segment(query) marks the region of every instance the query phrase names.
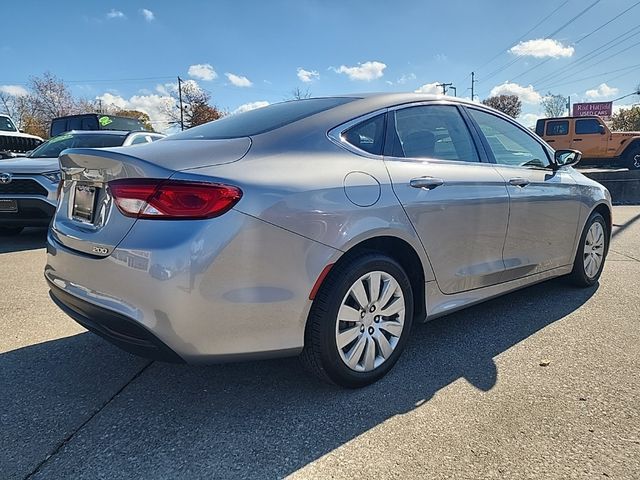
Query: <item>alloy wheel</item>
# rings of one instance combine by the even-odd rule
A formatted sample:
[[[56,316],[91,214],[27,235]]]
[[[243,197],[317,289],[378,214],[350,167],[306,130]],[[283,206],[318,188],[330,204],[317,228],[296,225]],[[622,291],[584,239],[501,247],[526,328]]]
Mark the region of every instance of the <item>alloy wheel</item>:
[[[352,285],[343,299],[339,309],[336,323],[335,338],[340,357],[346,366],[357,372],[369,372],[379,367],[390,357],[397,345],[403,332],[406,306],[402,289],[394,277],[387,272],[373,271],[362,276]]]
[[[601,224],[596,221],[591,225],[585,238],[584,253],[584,260],[583,262],[585,273],[589,278],[594,278],[598,273],[604,259],[605,233]]]

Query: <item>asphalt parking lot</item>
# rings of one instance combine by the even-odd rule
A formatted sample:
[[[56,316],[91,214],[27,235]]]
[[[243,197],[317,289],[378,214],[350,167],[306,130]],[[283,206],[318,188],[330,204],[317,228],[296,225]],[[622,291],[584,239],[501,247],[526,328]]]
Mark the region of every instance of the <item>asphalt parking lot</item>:
[[[73,323],[50,302],[42,273],[45,260],[44,231],[30,230],[15,239],[0,238],[0,441],[0,479],[131,478],[403,478],[640,478],[640,207],[614,207],[614,236],[608,263],[598,286],[583,291],[555,279],[418,327],[396,368],[383,381],[362,390],[347,391],[318,383],[303,372],[296,359],[197,367],[150,362],[124,353]]]

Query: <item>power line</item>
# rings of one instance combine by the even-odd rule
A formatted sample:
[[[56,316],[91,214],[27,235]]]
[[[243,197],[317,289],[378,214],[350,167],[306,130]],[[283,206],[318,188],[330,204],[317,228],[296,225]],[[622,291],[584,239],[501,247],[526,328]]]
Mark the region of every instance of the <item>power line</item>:
[[[640,68],[640,64],[630,66],[614,70],[603,72],[585,77],[557,83],[553,83],[543,88],[555,88],[555,87],[567,85],[599,77],[613,73]],[[631,71],[624,74],[632,73]]]
[[[602,0],[596,0],[580,12],[550,34],[543,39],[549,39],[555,35],[574,22]],[[520,60],[524,56],[517,56],[512,60],[508,63],[490,73],[478,82],[480,83],[484,82],[505,70]]]

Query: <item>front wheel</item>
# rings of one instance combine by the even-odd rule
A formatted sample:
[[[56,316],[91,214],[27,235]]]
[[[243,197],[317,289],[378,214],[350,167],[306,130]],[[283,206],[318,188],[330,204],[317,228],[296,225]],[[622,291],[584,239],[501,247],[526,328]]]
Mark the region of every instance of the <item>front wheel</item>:
[[[603,270],[609,242],[608,228],[605,220],[600,213],[593,212],[587,221],[581,236],[575,257],[573,269],[570,275],[572,282],[578,286],[587,287],[594,285],[598,280]]]
[[[627,155],[627,167],[631,170],[635,170],[640,169],[640,146],[636,146],[631,148]]]
[[[310,312],[305,339],[305,345],[301,358],[306,368],[323,380],[350,388],[363,387],[380,379],[393,367],[405,345],[411,328],[413,313],[412,288],[408,277],[402,267],[392,258],[374,252],[360,255],[336,265],[316,296]]]

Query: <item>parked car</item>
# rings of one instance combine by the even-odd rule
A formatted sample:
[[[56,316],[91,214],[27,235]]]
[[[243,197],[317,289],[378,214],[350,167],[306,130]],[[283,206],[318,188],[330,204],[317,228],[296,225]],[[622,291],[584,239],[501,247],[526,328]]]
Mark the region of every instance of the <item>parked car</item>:
[[[580,160],[578,151],[553,151],[545,142],[507,116],[484,106],[456,99],[417,94],[378,94],[309,99],[280,103],[205,124],[135,149],[69,149],[59,157],[63,175],[60,204],[49,231],[46,276],[54,301],[76,321],[128,351],[157,359],[197,363],[301,354],[304,364],[320,378],[348,387],[359,387],[378,380],[392,368],[406,343],[413,323],[429,320],[510,291],[557,276],[569,275],[577,285],[590,286],[598,281],[607,252],[612,225],[610,196],[604,187],[570,168]]]
[[[43,142],[43,138],[21,132],[11,118],[6,115],[0,115],[0,159],[12,158],[25,155],[28,151],[32,150],[38,146]]]
[[[125,146],[148,143],[165,136],[164,135],[150,132],[101,131],[73,131],[53,138],[39,146],[25,157],[8,160],[0,160],[0,236],[15,235],[21,232],[26,226],[47,226],[54,214],[57,202],[57,191],[60,175],[58,156],[64,150],[71,147],[104,147]]]
[[[580,150],[584,158],[584,162],[598,165],[609,164],[636,170],[640,168],[640,132],[613,132],[600,117],[595,116],[591,117],[563,117],[538,119],[535,132],[556,149],[575,149]]]
[[[53,119],[50,126],[50,137],[57,136],[65,132],[83,130],[106,130],[129,131],[146,131],[145,125],[139,120],[135,118],[101,114],[97,113],[70,115]]]

